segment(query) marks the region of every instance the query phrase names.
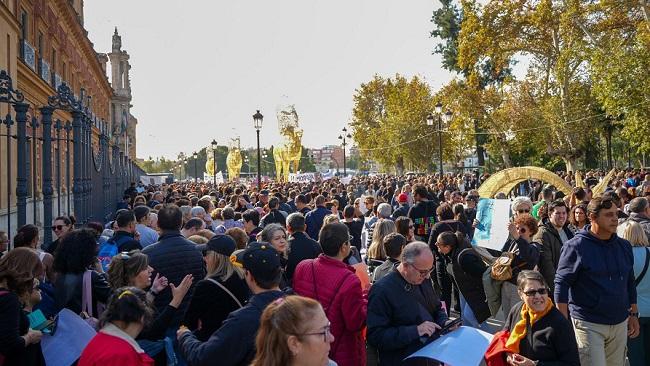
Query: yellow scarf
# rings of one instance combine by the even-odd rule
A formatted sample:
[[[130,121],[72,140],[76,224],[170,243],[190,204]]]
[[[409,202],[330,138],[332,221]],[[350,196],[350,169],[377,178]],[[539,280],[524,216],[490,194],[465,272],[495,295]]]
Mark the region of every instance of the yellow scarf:
[[[553,308],[553,304],[549,297],[547,297],[545,307],[542,312],[536,313],[529,309],[525,302],[524,303],[521,310],[521,318],[511,330],[510,335],[506,343],[506,348],[513,353],[519,353],[519,348],[520,342],[526,335],[526,318],[530,318],[531,329],[533,324],[543,317]]]

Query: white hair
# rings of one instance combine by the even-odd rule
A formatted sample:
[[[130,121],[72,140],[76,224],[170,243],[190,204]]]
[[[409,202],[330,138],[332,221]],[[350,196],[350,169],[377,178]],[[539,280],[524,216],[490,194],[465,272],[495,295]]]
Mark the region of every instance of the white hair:
[[[190,211],[190,216],[192,217],[196,217],[203,218],[206,214],[206,212],[204,208],[200,206],[194,206],[196,207],[192,207]]]
[[[519,196],[515,198],[514,198],[511,204],[511,210],[514,212],[520,207],[523,205],[528,205],[531,209],[533,206],[533,204],[530,198],[526,196]]]
[[[382,203],[378,206],[377,211],[377,216],[381,218],[389,218],[392,212],[392,207],[387,203]]]

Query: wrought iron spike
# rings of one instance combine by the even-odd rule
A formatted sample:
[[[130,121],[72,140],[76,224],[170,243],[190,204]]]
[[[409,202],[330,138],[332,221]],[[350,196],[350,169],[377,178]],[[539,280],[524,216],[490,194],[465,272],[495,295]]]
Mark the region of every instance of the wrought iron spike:
[[[8,113],[5,118],[5,121],[4,121],[7,126],[11,126],[15,123],[14,122],[10,113]]]
[[[20,103],[24,101],[24,96],[22,92],[13,89],[12,80],[8,73],[3,69],[0,73],[0,102],[3,102],[13,104]]]

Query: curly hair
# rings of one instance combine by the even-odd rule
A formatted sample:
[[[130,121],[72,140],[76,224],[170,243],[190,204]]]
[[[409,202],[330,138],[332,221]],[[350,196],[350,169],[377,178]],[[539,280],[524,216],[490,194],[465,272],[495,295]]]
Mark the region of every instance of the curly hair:
[[[0,259],[0,281],[6,281],[7,289],[13,292],[19,297],[27,293],[32,290],[35,278],[40,277],[43,273],[43,267],[38,254],[30,248],[22,247],[11,250]]]
[[[119,253],[111,259],[111,261],[107,271],[108,279],[111,288],[115,290],[122,287],[131,285],[131,280],[149,267],[148,257],[138,250],[134,250],[127,253]]]
[[[99,328],[104,327],[108,322],[121,321],[127,324],[132,323],[136,323],[149,324],[153,318],[153,311],[144,291],[135,287],[123,287],[116,290],[109,299],[107,307],[105,311],[100,317]]]
[[[317,315],[319,310],[323,311],[319,302],[309,298],[294,295],[279,299],[268,305],[262,314],[260,321],[260,325],[256,340],[257,355],[250,365],[255,366],[264,366],[287,365],[291,364],[292,354],[287,341],[290,336],[294,336],[302,339],[301,334],[307,331],[307,326],[310,320]]]
[[[531,214],[521,214],[517,216],[513,222],[516,225],[520,226],[524,226],[528,228],[531,237],[535,235],[537,233],[538,229],[538,223]]]
[[[62,273],[82,273],[95,262],[98,251],[98,245],[95,238],[95,230],[82,228],[74,230],[63,237],[60,242],[54,259],[53,268],[55,272]]]

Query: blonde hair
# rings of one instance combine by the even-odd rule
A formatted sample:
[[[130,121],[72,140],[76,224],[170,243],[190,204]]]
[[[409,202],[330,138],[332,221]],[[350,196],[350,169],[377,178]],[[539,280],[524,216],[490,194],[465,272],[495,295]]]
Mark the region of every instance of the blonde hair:
[[[391,233],[396,232],[396,227],[395,223],[391,220],[387,219],[379,219],[374,225],[375,227],[372,234],[372,241],[369,247],[367,252],[368,258],[380,260],[385,260],[387,257],[383,243],[384,237]]]
[[[340,222],[340,220],[338,216],[334,214],[330,214],[326,216],[325,217],[323,221],[323,226],[328,224],[331,223],[335,223]]]
[[[640,224],[636,222],[627,220],[617,227],[617,235],[622,238],[628,240],[633,246],[638,247],[645,247],[649,246],[648,238]]]
[[[208,243],[209,240],[205,237],[200,235],[193,235],[187,238],[187,239],[192,242],[198,245]]]
[[[241,268],[236,266],[231,262],[230,258],[223,255],[215,252],[211,250],[208,250],[205,255],[206,258],[211,257],[213,265],[208,265],[206,278],[215,276],[220,278],[224,282],[234,274],[237,274],[242,280],[244,277],[244,272]]]

